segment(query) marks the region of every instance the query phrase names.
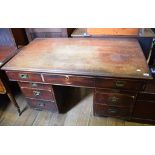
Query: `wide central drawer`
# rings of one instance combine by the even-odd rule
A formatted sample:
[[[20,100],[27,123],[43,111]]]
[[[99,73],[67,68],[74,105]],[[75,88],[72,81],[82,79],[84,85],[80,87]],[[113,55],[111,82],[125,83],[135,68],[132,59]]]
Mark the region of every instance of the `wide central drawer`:
[[[79,76],[65,75],[59,75],[47,74],[43,74],[44,79],[45,83],[57,84],[68,85],[79,86],[94,87],[94,78],[90,77],[83,76]]]
[[[115,106],[128,107],[133,105],[135,100],[135,94],[129,92],[119,93],[111,91],[112,92],[108,91],[104,90],[105,91],[100,92],[102,91],[96,91],[94,95],[95,95],[94,98],[95,103],[97,103],[105,105]]]
[[[96,78],[95,81],[95,87],[102,88],[106,88],[117,89],[132,90],[143,90],[143,86],[145,83],[143,81],[139,80],[131,80],[123,79],[103,78]]]
[[[53,93],[51,90],[41,90],[35,89],[21,88],[22,92],[24,93],[25,97],[38,99],[47,100],[54,100]]]
[[[17,81],[30,81],[39,82],[43,82],[41,76],[41,74],[37,73],[23,72],[18,72],[6,71],[6,73],[10,80]]]

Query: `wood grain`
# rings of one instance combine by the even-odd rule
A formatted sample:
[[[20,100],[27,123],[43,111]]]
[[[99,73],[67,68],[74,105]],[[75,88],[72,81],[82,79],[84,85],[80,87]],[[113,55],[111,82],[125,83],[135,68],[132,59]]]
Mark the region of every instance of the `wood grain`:
[[[90,35],[139,35],[139,29],[137,28],[87,28],[87,33]]]
[[[95,35],[92,36],[87,34],[87,29],[85,28],[79,28],[75,29],[71,35],[71,37],[75,38],[88,37],[103,37],[101,38],[108,37],[126,37],[130,38],[128,37],[132,38],[145,37],[153,37],[151,38],[155,37],[155,33],[149,28],[144,28],[144,32],[142,34],[140,31],[139,35],[133,35],[135,36],[131,35],[120,35],[122,36],[118,35],[120,36],[116,35],[112,35],[114,36],[108,35],[102,35],[98,36],[100,35],[95,36]]]
[[[146,61],[141,48],[137,40],[135,39],[118,39],[111,38],[105,39],[79,39],[59,38],[55,39],[51,38],[45,39],[37,39],[33,41],[28,45],[21,50],[16,56],[3,67],[4,70],[15,70],[28,71],[41,72],[56,73],[71,74],[86,75],[116,77],[147,79],[150,79],[151,77]]]

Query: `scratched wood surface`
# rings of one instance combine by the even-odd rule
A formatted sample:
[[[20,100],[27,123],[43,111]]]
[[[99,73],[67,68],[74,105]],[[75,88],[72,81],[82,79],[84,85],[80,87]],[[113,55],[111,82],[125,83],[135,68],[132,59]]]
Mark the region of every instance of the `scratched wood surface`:
[[[103,76],[114,77],[133,78],[150,79],[151,77],[146,61],[141,48],[137,40],[136,39],[118,38],[106,38],[102,39],[90,38],[59,38],[55,39],[47,38],[45,39],[37,39],[33,41],[28,45],[21,50],[16,56],[3,67],[4,70],[11,70],[30,71],[39,72],[58,73],[71,74],[86,75]]]
[[[0,96],[0,102],[1,100],[0,109],[0,126],[143,126],[148,124],[143,124],[139,123],[129,122],[122,120],[114,118],[104,117],[97,117],[93,116],[93,107],[92,109],[93,102],[93,98],[92,91],[90,90],[85,89],[81,89],[82,93],[81,94],[84,98],[81,100],[73,107],[65,113],[62,114],[54,113],[47,111],[37,111],[29,108],[23,95],[19,92],[16,96],[17,101],[20,105],[21,109],[23,112],[21,116],[18,116],[16,109],[10,102],[8,98],[3,95]]]

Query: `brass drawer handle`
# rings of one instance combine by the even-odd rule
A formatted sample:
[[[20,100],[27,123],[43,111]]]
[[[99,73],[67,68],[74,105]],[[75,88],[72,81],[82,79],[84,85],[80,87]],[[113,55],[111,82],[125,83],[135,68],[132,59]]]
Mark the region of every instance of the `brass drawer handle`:
[[[72,83],[68,80],[70,80],[69,76],[65,75],[67,76],[65,76],[66,84],[70,84]]]
[[[33,87],[37,87],[38,85],[35,83],[31,83],[32,88]]]
[[[40,111],[44,110],[39,108],[34,108],[34,110]]]
[[[66,75],[65,78],[67,80],[69,80],[69,76]]]
[[[120,88],[124,87],[126,82],[125,81],[121,81],[117,80],[115,83],[116,88]]]
[[[34,96],[39,96],[40,95],[40,91],[33,91]]]
[[[119,99],[118,97],[112,96],[113,97],[109,97],[108,100],[110,103],[118,103]]]
[[[116,114],[118,111],[115,109],[108,109],[108,113],[112,114]]]
[[[45,103],[39,103],[38,106],[43,107],[45,106]]]
[[[22,79],[27,79],[28,78],[28,74],[19,74],[19,77]]]

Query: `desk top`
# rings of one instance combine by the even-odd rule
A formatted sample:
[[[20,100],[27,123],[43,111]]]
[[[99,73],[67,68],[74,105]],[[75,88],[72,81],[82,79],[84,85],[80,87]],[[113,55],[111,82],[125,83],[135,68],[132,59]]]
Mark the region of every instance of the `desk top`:
[[[108,38],[101,39],[93,38],[56,38],[48,38],[44,39],[36,39],[26,46],[14,57],[6,64],[1,69],[7,70],[24,71],[28,71],[39,72],[69,74],[93,76],[100,76],[130,78],[150,79],[152,78],[150,73],[144,56],[141,47],[136,39]]]

